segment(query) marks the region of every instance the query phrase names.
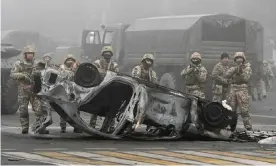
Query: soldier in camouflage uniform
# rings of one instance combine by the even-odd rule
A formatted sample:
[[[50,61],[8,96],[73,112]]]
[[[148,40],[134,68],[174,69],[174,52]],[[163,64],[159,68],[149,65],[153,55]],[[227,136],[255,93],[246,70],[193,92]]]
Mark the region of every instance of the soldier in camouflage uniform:
[[[30,46],[26,46],[23,50],[24,60],[22,61],[16,61],[14,65],[13,66],[11,73],[11,78],[12,78],[17,82],[18,88],[18,99],[20,120],[22,128],[22,134],[27,134],[29,130],[29,121],[28,106],[29,102],[31,103],[32,107],[32,109],[35,113],[36,119],[38,123],[42,118],[46,116],[46,114],[41,108],[41,103],[38,97],[32,92],[33,82],[33,75],[38,73],[37,63],[34,59],[35,50]],[[48,130],[44,130],[39,132],[39,134],[48,134],[49,132]]]
[[[225,75],[227,71],[229,68],[228,63],[229,59],[229,55],[227,53],[223,53],[221,56],[221,61],[215,65],[215,66],[212,73],[212,78],[214,82],[213,85],[213,101],[216,102],[222,102],[222,100],[226,100],[229,87],[230,83],[230,80],[225,78]]]
[[[273,59],[271,59],[268,61],[270,66],[271,66],[272,71],[274,75],[275,78],[276,76],[276,67],[275,63]]]
[[[258,62],[257,65],[253,66],[252,67],[252,76],[250,77],[249,86],[249,95],[251,95],[253,101],[257,101],[256,100],[255,94],[257,93],[258,100],[262,101],[263,96],[265,99],[266,95],[266,91],[265,86],[263,79],[263,66],[262,62]]]
[[[133,68],[132,72],[132,76],[140,78],[145,80],[149,82],[151,82],[157,84],[157,77],[156,72],[152,69],[153,61],[154,63],[154,58],[152,54],[146,53],[143,57],[140,65],[137,66]]]
[[[141,79],[145,80],[149,82],[157,84],[157,77],[156,73],[152,68],[154,62],[154,58],[152,54],[146,53],[143,57],[141,61],[141,64],[134,67],[132,71],[132,75],[133,77],[137,77]],[[146,130],[149,132],[154,132],[159,130],[152,126],[147,126]]]
[[[197,96],[201,98],[205,98],[204,89],[204,85],[206,81],[207,77],[207,71],[205,67],[203,65],[202,67],[201,60],[202,60],[201,56],[198,52],[194,52],[191,56],[191,64],[188,66],[181,72],[181,76],[183,77],[186,84],[186,86],[185,88],[187,93]]]
[[[232,108],[233,110],[237,111],[237,108],[239,108],[242,116],[244,125],[247,130],[252,130],[251,119],[250,115],[249,114],[249,100],[248,85],[250,78],[252,74],[252,70],[249,63],[246,63],[246,59],[244,53],[242,52],[236,52],[234,55],[234,61],[236,64],[236,66],[230,68],[226,73],[226,78],[232,79],[231,80],[232,84],[230,86],[230,90],[228,98],[228,102]]]
[[[115,72],[119,72],[118,65],[117,63],[111,60],[111,58],[113,55],[113,51],[111,46],[104,46],[102,49],[101,54],[102,58],[98,59],[93,63],[97,68],[102,69],[106,71],[108,70],[111,71]],[[91,115],[90,124],[90,126],[95,128],[97,120],[97,116],[95,115]],[[114,120],[110,122],[114,125],[115,121]]]
[[[274,79],[274,73],[273,73],[271,65],[266,61],[263,61],[263,79],[265,83],[266,89],[267,92],[272,90],[272,82]]]
[[[101,54],[102,58],[98,59],[93,63],[97,68],[102,69],[106,71],[108,70],[111,71],[115,72],[119,72],[118,65],[117,63],[111,60],[111,59],[113,55],[113,51],[111,46],[104,46],[102,49]]]
[[[68,54],[66,58],[65,59],[64,64],[61,65],[59,69],[59,71],[60,71],[67,75],[69,79],[73,79],[75,70],[74,66],[76,66],[76,60],[72,54]],[[60,121],[61,133],[65,133],[66,131],[66,121],[61,117],[60,116]],[[81,133],[81,131],[80,131],[76,128],[74,128],[74,132],[77,133]]]
[[[47,53],[49,54],[45,54],[43,57],[43,60],[45,64],[45,68],[50,67],[54,67],[54,66],[51,62],[52,58],[52,54],[51,53]]]

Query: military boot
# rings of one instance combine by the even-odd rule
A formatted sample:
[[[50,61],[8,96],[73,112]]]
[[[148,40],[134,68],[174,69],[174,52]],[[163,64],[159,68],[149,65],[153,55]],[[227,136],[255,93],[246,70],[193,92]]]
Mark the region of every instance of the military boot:
[[[28,128],[23,128],[22,130],[22,134],[28,134]]]
[[[253,130],[252,127],[246,127],[247,132],[248,131],[252,131]]]
[[[63,133],[67,132],[66,131],[66,127],[61,127],[61,128],[60,132]]]
[[[245,129],[249,131],[252,131],[252,127],[250,118],[244,118],[243,121]]]

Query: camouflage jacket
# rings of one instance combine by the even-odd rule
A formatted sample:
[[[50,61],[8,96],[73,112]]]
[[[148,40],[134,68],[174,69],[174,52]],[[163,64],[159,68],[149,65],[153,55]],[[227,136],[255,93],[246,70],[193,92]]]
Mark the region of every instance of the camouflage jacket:
[[[263,69],[263,74],[266,80],[267,79],[273,79],[274,78],[274,74],[270,65],[266,65],[268,66],[264,66]]]
[[[226,73],[226,77],[231,79],[233,84],[248,84],[250,79],[252,75],[252,71],[251,67],[249,63],[245,63],[247,64],[244,64],[240,66],[231,67]]]
[[[133,77],[137,77],[148,81],[153,83],[157,84],[157,76],[155,71],[151,68],[149,70],[143,69],[145,68],[141,65],[137,65],[139,66],[134,67],[132,71],[132,75]]]
[[[197,85],[199,85],[201,87],[204,85],[207,79],[207,71],[205,67],[200,64],[196,66],[191,64],[192,65],[187,66],[181,73],[181,76],[184,77],[184,80],[186,84],[186,86]]]
[[[16,81],[18,85],[31,85],[33,82],[33,75],[35,74],[39,74],[40,72],[40,70],[38,68],[38,62],[34,60],[34,61],[29,62],[25,60],[21,61],[17,61],[15,62],[11,71],[11,78],[15,80]]]
[[[229,68],[229,66],[225,66],[220,62],[216,64],[213,69],[212,73],[211,77],[212,75],[212,79],[213,79],[215,84],[218,85],[228,85],[229,82],[228,79],[225,78],[226,73]]]
[[[118,64],[115,62],[111,61],[108,63],[103,59],[98,59],[100,60],[96,60],[93,64],[98,68],[105,70],[107,70],[115,72],[119,72]]]
[[[75,71],[74,72],[73,68],[69,68],[67,67],[63,64],[61,65],[60,66],[59,70],[62,78],[66,79],[73,80]]]

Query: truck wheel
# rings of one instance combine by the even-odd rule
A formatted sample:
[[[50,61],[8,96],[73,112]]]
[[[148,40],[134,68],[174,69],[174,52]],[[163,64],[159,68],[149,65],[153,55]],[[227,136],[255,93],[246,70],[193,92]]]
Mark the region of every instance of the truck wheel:
[[[160,79],[159,84],[168,88],[172,89],[176,89],[176,80],[175,76],[171,73],[166,73],[162,75]]]
[[[17,97],[18,93],[17,88],[15,81],[11,79],[9,79],[4,86],[3,91],[1,95],[1,100],[2,104],[1,105],[2,109],[1,110],[1,114],[13,114],[17,112],[18,106],[18,100],[17,102],[18,96]]]

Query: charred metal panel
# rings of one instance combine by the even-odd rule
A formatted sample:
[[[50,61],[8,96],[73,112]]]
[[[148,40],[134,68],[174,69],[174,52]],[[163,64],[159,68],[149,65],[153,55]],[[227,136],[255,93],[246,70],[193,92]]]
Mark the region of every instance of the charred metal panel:
[[[146,82],[142,80],[118,73],[101,71],[91,64],[85,63],[80,65],[73,79],[66,74],[54,69],[47,68],[42,73],[42,86],[41,91],[37,94],[43,99],[49,102],[52,108],[71,125],[89,134],[114,139],[118,139],[126,137],[149,139],[172,139],[181,138],[191,134],[215,138],[228,139],[232,133],[231,128],[235,128],[237,122],[234,118],[236,114],[225,108],[219,103],[213,103],[209,101],[203,100],[191,95],[182,93],[168,88]],[[80,111],[103,118],[104,122],[100,128],[92,127],[81,118],[79,113]],[[145,125],[152,128],[154,131],[138,131],[138,129]]]

